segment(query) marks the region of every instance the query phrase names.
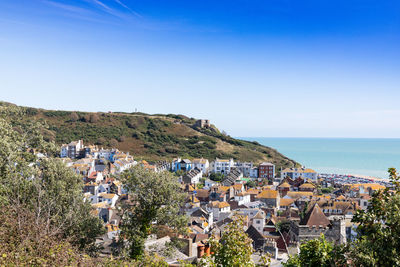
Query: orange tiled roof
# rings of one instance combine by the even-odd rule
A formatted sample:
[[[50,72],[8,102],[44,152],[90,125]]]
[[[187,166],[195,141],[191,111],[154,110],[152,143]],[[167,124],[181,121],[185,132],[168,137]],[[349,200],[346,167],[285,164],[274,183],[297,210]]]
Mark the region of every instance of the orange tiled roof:
[[[294,204],[294,199],[285,198],[281,198],[283,199],[280,199],[280,206],[290,206],[293,202]]]
[[[316,187],[312,184],[310,183],[305,183],[301,185],[300,184],[299,188],[307,188],[311,189],[312,187],[312,189]]]
[[[211,201],[211,206],[214,208],[221,208],[230,207],[229,203],[226,202],[214,201],[212,203]]]
[[[278,196],[278,191],[274,190],[263,190],[261,193],[256,196],[256,198],[271,199],[276,199]]]

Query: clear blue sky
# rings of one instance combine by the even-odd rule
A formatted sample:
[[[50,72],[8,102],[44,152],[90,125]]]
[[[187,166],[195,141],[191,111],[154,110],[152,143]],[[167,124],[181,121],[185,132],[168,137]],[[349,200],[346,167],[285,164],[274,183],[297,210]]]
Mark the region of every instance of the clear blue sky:
[[[150,113],[177,113],[199,118],[208,118],[221,129],[234,136],[357,137],[400,137],[400,1],[340,0],[241,0],[219,1],[197,0],[171,1],[135,0],[5,0],[0,2],[0,99],[21,105],[55,109],[95,111],[140,111]]]

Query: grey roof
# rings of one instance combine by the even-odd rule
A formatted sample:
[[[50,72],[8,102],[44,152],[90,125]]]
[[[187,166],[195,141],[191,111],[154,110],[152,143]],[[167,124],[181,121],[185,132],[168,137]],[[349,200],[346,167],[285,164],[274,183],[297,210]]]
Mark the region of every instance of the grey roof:
[[[269,166],[274,166],[274,164],[267,162],[263,162],[259,165],[262,166],[260,165]]]
[[[203,209],[201,208],[199,208],[190,215],[193,217],[203,217],[201,216],[208,217],[209,215],[209,213]]]
[[[230,186],[234,184],[237,179],[239,179],[242,174],[239,170],[232,168],[230,172],[221,183],[225,186]]]
[[[263,240],[265,239],[263,235],[252,225],[247,229],[247,231],[246,232],[251,239],[255,241],[258,240]]]
[[[194,169],[193,169],[186,173],[183,177],[183,181],[186,183],[191,183],[191,180],[196,176],[202,172],[198,169],[196,168]]]

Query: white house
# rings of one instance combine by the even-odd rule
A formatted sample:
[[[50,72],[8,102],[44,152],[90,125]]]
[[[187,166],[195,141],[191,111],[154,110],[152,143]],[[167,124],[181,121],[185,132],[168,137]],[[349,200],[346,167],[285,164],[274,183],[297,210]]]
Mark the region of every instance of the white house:
[[[186,184],[196,184],[200,182],[200,178],[202,177],[202,172],[200,169],[196,168],[194,169],[192,169],[183,176],[182,181]]]
[[[251,171],[253,167],[253,163],[251,162],[236,162],[235,165],[236,168],[242,172],[244,177],[250,177]]]
[[[318,175],[317,172],[309,168],[285,168],[281,173],[282,180],[283,178],[289,177],[294,180],[300,177],[308,179],[310,179],[316,183]]]
[[[121,173],[130,168],[136,165],[138,163],[132,159],[118,159],[113,163],[116,168],[116,173]]]
[[[97,202],[106,202],[111,207],[115,207],[115,205],[118,199],[118,195],[116,194],[101,193],[97,195]]]
[[[259,232],[262,234],[264,233],[265,221],[265,214],[264,212],[260,210],[252,219],[252,224],[257,230]]]
[[[210,180],[211,179],[207,179],[206,181],[205,179],[205,186],[203,187],[207,188],[210,188],[218,184],[218,182]]]
[[[218,221],[219,217],[221,213],[230,213],[230,207],[229,203],[226,202],[214,201],[209,204],[209,209],[210,207],[213,213],[213,216],[215,221]]]
[[[220,159],[216,158],[216,159],[213,163],[213,172],[217,173],[221,173],[226,175],[230,173],[232,167],[233,168],[234,166],[234,162],[232,158],[228,160],[224,159]]]
[[[252,202],[251,201],[250,196],[251,195],[246,192],[242,192],[238,193],[234,198],[236,199],[234,200],[238,202],[238,205],[242,205],[248,203]]]
[[[104,180],[103,173],[101,172],[95,172],[97,171],[93,172],[88,176],[88,179],[93,180],[93,182],[99,183]]]
[[[201,158],[199,159],[193,159],[192,162],[192,167],[193,169],[196,168],[200,170],[205,174],[208,173],[209,167],[209,163],[208,159]]]

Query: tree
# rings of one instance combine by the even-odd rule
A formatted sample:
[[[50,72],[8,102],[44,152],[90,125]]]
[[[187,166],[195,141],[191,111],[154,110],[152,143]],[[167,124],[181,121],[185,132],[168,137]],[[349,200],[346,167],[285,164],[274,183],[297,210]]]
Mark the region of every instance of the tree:
[[[218,181],[216,182],[222,181],[222,180],[224,176],[224,175],[220,173],[216,173],[212,172],[211,174],[210,172],[209,178],[214,181]]]
[[[360,210],[354,215],[353,222],[358,223],[357,231],[358,237],[350,248],[349,256],[354,264],[360,266],[400,266],[400,178],[394,168],[390,168],[389,173],[393,188],[388,188],[375,192],[370,202],[370,205],[366,211]]]
[[[95,238],[105,232],[99,219],[90,215],[91,208],[89,203],[84,201],[82,194],[83,180],[60,161],[51,157],[56,154],[56,146],[50,142],[46,142],[41,134],[44,125],[34,122],[26,122],[19,120],[24,116],[19,108],[8,108],[0,107],[0,205],[9,209],[26,209],[35,218],[33,227],[41,226],[44,234],[50,238],[64,238],[80,249],[89,252],[96,251]],[[35,156],[33,150],[49,156],[42,159]],[[14,127],[19,128],[17,132]]]
[[[290,231],[291,226],[291,222],[292,221],[284,219],[286,220],[284,220],[277,222],[276,226],[277,230],[281,232],[282,233],[289,233]]]
[[[206,258],[204,263],[213,266],[217,267],[222,266],[231,266],[235,267],[244,266],[256,266],[251,257],[254,251],[252,245],[252,241],[244,231],[244,218],[241,216],[237,216],[228,226],[226,231],[222,235],[220,240],[214,239],[216,238],[211,238],[210,242],[212,253],[210,257]]]
[[[121,240],[120,244],[131,258],[138,259],[144,254],[144,243],[146,239],[155,229],[155,225],[162,225],[166,226],[175,232],[183,232],[187,224],[187,220],[186,216],[180,214],[180,210],[184,203],[186,194],[183,193],[177,178],[168,172],[162,172],[158,173],[145,169],[139,165],[125,172],[121,176],[121,180],[124,184],[129,196],[129,200],[121,204],[121,235],[126,241]]]
[[[347,266],[343,251],[343,247],[339,246],[335,246],[329,242],[325,238],[323,234],[319,239],[314,239],[302,244],[300,247],[300,254],[290,257],[286,263],[283,263],[283,266],[288,267],[301,267],[318,266],[322,267],[341,266]]]
[[[322,194],[329,194],[333,192],[334,190],[334,188],[332,187],[325,187],[327,188],[322,188],[321,191]]]
[[[251,180],[250,180],[245,184],[250,188],[254,188],[258,185],[257,184],[255,181]]]

